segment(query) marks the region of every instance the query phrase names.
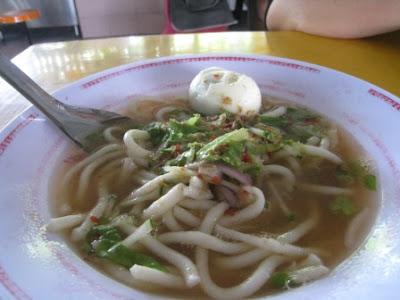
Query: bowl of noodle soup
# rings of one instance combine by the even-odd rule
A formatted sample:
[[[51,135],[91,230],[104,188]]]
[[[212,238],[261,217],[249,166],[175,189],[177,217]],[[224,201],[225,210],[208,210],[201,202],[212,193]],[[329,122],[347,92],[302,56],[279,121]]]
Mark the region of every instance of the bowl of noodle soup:
[[[273,297],[285,299],[320,297],[346,299],[371,296],[379,286],[388,297],[399,289],[390,278],[399,278],[399,225],[396,218],[400,210],[397,200],[400,188],[398,181],[400,159],[396,151],[400,142],[394,139],[392,129],[399,125],[399,98],[377,87],[351,76],[319,66],[297,61],[263,56],[223,55],[201,55],[163,58],[117,67],[78,81],[55,93],[57,98],[68,103],[117,111],[138,120],[138,127],[121,130],[117,128],[104,132],[110,143],[89,156],[76,149],[35,109],[31,108],[9,125],[10,131],[3,134],[5,140],[13,131],[18,133],[1,153],[6,159],[19,162],[6,184],[11,187],[2,192],[2,197],[17,197],[20,202],[4,219],[16,233],[23,227],[22,235],[3,250],[15,261],[31,270],[25,275],[5,262],[2,268],[10,280],[5,290],[35,297],[42,296],[39,277],[49,285],[49,297],[138,298],[256,298]],[[262,108],[256,115],[242,116],[225,111],[206,116],[194,111],[187,102],[190,82],[202,70],[215,66],[247,75],[257,83],[262,95]],[[13,195],[21,177],[25,183],[18,196]],[[32,156],[26,157],[23,150],[29,140]],[[26,172],[22,171],[27,160],[33,166]],[[0,165],[1,172],[5,172],[7,165]],[[11,251],[13,243],[19,250]]]

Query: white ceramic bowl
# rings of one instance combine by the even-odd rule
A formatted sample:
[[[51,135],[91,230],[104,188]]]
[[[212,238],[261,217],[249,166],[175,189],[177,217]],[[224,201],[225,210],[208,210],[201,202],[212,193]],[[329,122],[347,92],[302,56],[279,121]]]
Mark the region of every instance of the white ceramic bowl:
[[[217,66],[247,74],[257,82],[263,93],[285,98],[309,107],[339,122],[359,141],[376,162],[378,169],[382,204],[377,220],[367,241],[359,251],[325,278],[312,283],[272,297],[278,299],[394,299],[400,292],[400,144],[399,132],[400,126],[400,99],[369,83],[339,72],[319,66],[292,60],[264,56],[232,55],[202,55],[170,57],[135,63],[118,67],[96,74],[67,86],[54,94],[59,99],[67,103],[118,111],[126,106],[128,99],[139,96],[148,96],[169,93],[187,93],[191,79],[202,69],[213,66]],[[138,299],[155,297],[131,289],[110,279],[89,266],[72,252],[57,235],[48,235],[43,228],[50,217],[48,202],[50,177],[57,162],[57,158],[69,142],[54,125],[50,122],[35,108],[29,108],[6,127],[0,135],[0,299]]]

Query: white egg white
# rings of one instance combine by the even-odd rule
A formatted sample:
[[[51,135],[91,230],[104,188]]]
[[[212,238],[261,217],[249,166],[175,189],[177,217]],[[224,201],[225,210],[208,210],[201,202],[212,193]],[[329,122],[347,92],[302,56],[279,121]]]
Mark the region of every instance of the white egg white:
[[[223,111],[228,111],[235,114],[246,115],[250,115],[257,114],[261,107],[261,92],[255,81],[251,77],[221,68],[217,67],[211,67],[203,70],[195,76],[190,85],[189,92],[189,102],[193,109],[205,115],[219,114]]]

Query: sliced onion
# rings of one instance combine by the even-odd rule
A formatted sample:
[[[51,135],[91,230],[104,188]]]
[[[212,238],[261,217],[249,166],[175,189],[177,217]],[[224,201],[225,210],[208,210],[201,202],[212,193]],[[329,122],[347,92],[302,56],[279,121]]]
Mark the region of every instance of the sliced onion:
[[[217,186],[216,188],[216,192],[220,199],[225,201],[231,206],[229,207],[234,207],[237,201],[238,201],[237,197],[233,191],[232,191],[228,188],[224,186]]]
[[[249,175],[246,174],[238,170],[228,166],[221,164],[217,164],[218,169],[223,173],[228,176],[235,179],[240,182],[246,185],[252,185],[252,180]]]

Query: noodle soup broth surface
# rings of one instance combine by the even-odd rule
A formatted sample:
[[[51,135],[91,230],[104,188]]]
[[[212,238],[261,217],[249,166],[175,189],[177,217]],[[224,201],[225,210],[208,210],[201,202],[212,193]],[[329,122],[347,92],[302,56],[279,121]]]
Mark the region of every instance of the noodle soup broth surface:
[[[152,216],[152,229],[146,235],[190,260],[196,268],[205,251],[208,262],[208,276],[217,287],[228,289],[239,284],[255,274],[263,261],[272,256],[283,261],[272,268],[272,272],[260,287],[248,294],[244,292],[243,297],[268,295],[303,283],[298,271],[308,268],[321,271],[320,275],[306,275],[313,279],[323,276],[336,267],[358,249],[370,231],[379,208],[378,193],[366,188],[364,178],[373,178],[374,168],[366,153],[350,134],[328,119],[289,102],[263,96],[264,123],[238,120],[231,116],[210,117],[205,122],[213,123],[209,130],[221,125],[223,134],[246,128],[251,139],[258,138],[266,131],[274,136],[261,137],[261,141],[273,144],[273,138],[283,138],[281,125],[285,122],[285,134],[292,141],[277,149],[272,149],[261,155],[253,156],[251,147],[240,153],[241,160],[238,175],[225,170],[221,162],[208,160],[201,162],[187,160],[181,166],[176,162],[185,149],[177,149],[185,144],[178,142],[156,154],[159,161],[132,162],[123,144],[99,157],[103,162],[88,168],[89,163],[79,169],[78,164],[88,159],[79,151],[68,148],[60,159],[63,163],[55,171],[54,182],[52,192],[50,198],[52,213],[55,218],[70,215],[82,215],[81,220],[61,231],[69,246],[95,268],[115,279],[135,288],[164,296],[181,298],[194,297],[214,297],[213,292],[199,283],[183,288],[166,287],[133,278],[128,267],[96,252],[102,236],[99,230],[94,240],[88,241],[88,229],[79,235],[75,231],[86,220],[90,228],[94,226],[114,226],[123,240],[147,221],[142,215],[158,200],[174,190],[182,182],[184,186],[186,196],[165,212]],[[135,109],[127,112],[145,122],[151,122],[162,116],[175,118],[178,122],[199,121],[176,110],[190,110],[184,99],[172,100],[135,100]],[[223,214],[219,216],[223,229],[211,231],[210,235],[224,242],[223,251],[212,249],[191,243],[186,235],[181,241],[167,242],[169,233],[201,231],[203,221],[212,208],[222,202],[228,203]],[[179,284],[188,284],[189,278],[165,256],[151,248],[154,242],[143,243],[140,239],[127,248],[150,257],[166,268],[167,273],[180,278]],[[292,248],[262,252],[255,244],[259,242],[241,240],[224,232],[224,228],[278,244]],[[166,174],[176,172],[180,167],[189,170],[190,174],[162,180],[157,187],[144,194],[131,195],[144,184]],[[160,146],[148,141],[149,137],[137,134],[134,138],[140,149],[155,151]],[[339,157],[343,163],[335,163],[312,151],[316,148],[322,148]],[[256,215],[246,218],[246,214],[251,215],[251,209],[259,199],[256,190],[261,191],[265,200],[262,208]],[[276,287],[272,279],[288,275],[283,287]],[[160,172],[159,162],[169,162],[174,170]],[[229,222],[228,218],[237,216],[247,209],[239,223]],[[225,250],[234,243],[242,245],[242,250]],[[276,116],[272,112],[284,106],[286,113]],[[255,189],[246,188],[249,177]],[[309,145],[311,150],[305,150],[298,143]],[[115,131],[114,135],[122,139],[122,133]],[[198,156],[203,146],[199,145],[196,149]],[[260,167],[254,171],[255,158]],[[203,200],[204,207],[200,208],[198,199]],[[297,239],[289,236],[296,230]],[[217,151],[227,151],[220,145]],[[308,262],[316,257],[321,261]],[[316,186],[323,186],[321,193]],[[197,270],[201,277],[204,270]],[[321,135],[312,140],[315,133]],[[219,138],[213,136],[209,142]],[[163,235],[161,242],[156,240]]]

